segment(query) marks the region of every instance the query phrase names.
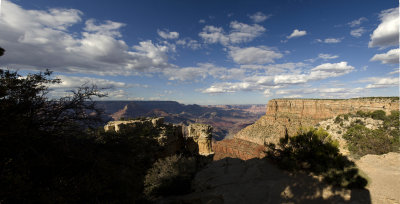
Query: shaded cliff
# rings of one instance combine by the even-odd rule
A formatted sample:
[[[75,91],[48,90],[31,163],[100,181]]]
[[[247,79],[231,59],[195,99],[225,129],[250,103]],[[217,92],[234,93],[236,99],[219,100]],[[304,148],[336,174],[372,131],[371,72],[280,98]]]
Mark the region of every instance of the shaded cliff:
[[[361,98],[337,100],[327,99],[274,99],[269,101],[267,107],[266,114],[253,124],[245,128],[236,134],[234,137],[259,144],[264,144],[264,142],[276,142],[287,133],[290,137],[296,134],[299,127],[304,126],[314,126],[319,122],[336,116],[340,114],[350,113],[354,113],[360,110],[363,111],[368,111],[383,110],[388,113],[393,110],[399,110],[399,98],[393,97],[382,97],[378,98]]]

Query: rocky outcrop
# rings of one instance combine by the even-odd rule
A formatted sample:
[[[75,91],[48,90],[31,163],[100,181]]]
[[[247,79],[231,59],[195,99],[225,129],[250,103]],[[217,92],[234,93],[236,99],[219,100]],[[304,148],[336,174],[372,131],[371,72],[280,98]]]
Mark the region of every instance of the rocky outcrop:
[[[188,152],[193,155],[212,156],[214,153],[212,149],[212,128],[210,125],[202,124],[192,124],[188,126],[188,133],[185,137],[183,133],[183,129],[182,125],[164,124],[164,118],[159,117],[157,118],[147,118],[134,120],[120,121],[109,121],[104,127],[104,131],[116,131],[114,132],[126,131],[139,134],[143,132],[153,135],[159,144],[163,148],[162,155],[165,156],[169,156],[177,153]]]
[[[184,151],[184,139],[183,135],[182,126],[178,125],[168,124],[164,124],[164,118],[147,118],[143,119],[132,120],[122,121],[111,121],[107,123],[104,127],[104,131],[113,131],[117,132],[124,131],[130,132],[138,134],[151,134],[158,143],[162,149],[160,153],[162,157],[163,156],[169,156],[174,154],[179,153]]]
[[[264,142],[276,142],[287,133],[290,137],[297,133],[299,127],[304,126],[314,126],[319,122],[336,116],[340,114],[353,113],[360,110],[365,111],[383,110],[388,113],[393,110],[399,110],[399,99],[394,97],[388,98],[363,98],[336,100],[324,99],[273,99],[268,102],[266,115],[262,116],[259,120],[252,125],[245,128],[236,134],[235,137],[241,139],[253,142],[259,144],[264,144]]]
[[[202,124],[192,124],[188,126],[188,134],[186,138],[187,142],[187,146],[190,152],[197,152],[201,155],[206,156],[214,154],[212,147],[211,138],[212,140],[212,128],[210,125]]]
[[[264,151],[265,149],[263,145],[261,145],[251,142],[244,140],[234,138],[232,139],[226,139],[221,141],[217,141],[213,143],[213,150],[215,151],[214,160],[219,160],[227,157],[234,158],[238,158],[244,160],[246,160],[254,158],[261,158],[265,156]]]

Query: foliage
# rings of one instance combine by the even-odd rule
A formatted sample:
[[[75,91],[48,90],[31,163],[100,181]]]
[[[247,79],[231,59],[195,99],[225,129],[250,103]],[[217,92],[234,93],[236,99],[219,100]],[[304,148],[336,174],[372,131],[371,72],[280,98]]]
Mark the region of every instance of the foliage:
[[[299,131],[298,135],[291,137],[287,135],[279,141],[278,147],[274,144],[271,143],[267,145],[267,156],[266,158],[278,164],[282,168],[291,171],[304,171],[313,173],[317,175],[321,175],[325,181],[334,185],[347,187],[350,188],[363,188],[368,182],[358,174],[358,171],[354,163],[344,156],[339,153],[338,143],[332,140],[327,132],[321,129],[315,129],[311,128],[305,129],[304,128]]]
[[[105,96],[95,87],[81,87],[70,96],[54,99],[47,98],[48,86],[52,84],[60,83],[60,80],[50,78],[51,72],[47,71],[43,73],[30,74],[25,77],[20,76],[17,72],[0,70],[0,130],[0,199],[0,203],[127,203],[143,201],[142,196],[144,176],[155,160],[159,148],[157,143],[151,136],[151,132],[136,134],[131,132],[107,133],[95,128],[102,124],[101,117],[101,110],[97,109],[91,98]]]
[[[372,112],[366,112],[359,110],[361,111],[357,111],[356,114],[357,116],[366,118],[367,117],[377,120],[387,120],[385,111],[381,110],[376,110]]]
[[[349,149],[354,156],[359,157],[363,156],[367,154],[384,154],[393,151],[399,151],[400,145],[399,139],[400,135],[399,126],[399,111],[392,111],[390,116],[386,116],[383,111],[375,111],[370,113],[366,112],[356,113],[362,115],[367,115],[373,117],[377,119],[383,119],[383,125],[377,129],[373,130],[369,129],[361,122],[356,121],[355,123],[352,123],[347,131],[342,137],[347,140],[349,145]]]
[[[149,169],[145,178],[145,187],[144,192],[149,199],[154,199],[161,196],[171,195],[175,195],[184,194],[190,192],[191,181],[194,176],[196,172],[196,159],[193,157],[185,157],[181,155],[174,155],[156,161],[151,169]]]
[[[340,123],[344,120],[339,116],[337,116],[334,121],[334,123]]]

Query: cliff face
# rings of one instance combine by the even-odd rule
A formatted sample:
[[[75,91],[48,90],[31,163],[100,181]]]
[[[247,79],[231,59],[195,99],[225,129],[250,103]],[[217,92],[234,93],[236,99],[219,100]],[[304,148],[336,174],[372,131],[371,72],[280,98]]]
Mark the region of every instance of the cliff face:
[[[319,122],[336,116],[340,114],[350,113],[354,113],[360,110],[365,111],[383,110],[388,113],[393,110],[399,110],[399,98],[359,98],[357,99],[334,100],[304,99],[274,99],[269,101],[267,107],[266,115],[262,116],[258,121],[242,130],[235,135],[235,138],[237,138],[260,144],[264,144],[264,142],[278,142],[279,138],[283,137],[287,133],[290,137],[296,134],[299,127],[304,126],[314,126]]]
[[[109,121],[104,127],[105,132],[112,131],[116,132],[125,131],[136,133],[144,133],[152,135],[153,137],[158,143],[162,149],[160,153],[162,157],[168,156],[179,153],[187,152],[193,155],[211,156],[214,154],[211,143],[212,137],[212,128],[210,125],[202,124],[192,124],[188,126],[188,135],[183,135],[183,129],[182,125],[164,124],[164,118],[159,117],[157,118],[150,118],[134,120],[120,121]]]

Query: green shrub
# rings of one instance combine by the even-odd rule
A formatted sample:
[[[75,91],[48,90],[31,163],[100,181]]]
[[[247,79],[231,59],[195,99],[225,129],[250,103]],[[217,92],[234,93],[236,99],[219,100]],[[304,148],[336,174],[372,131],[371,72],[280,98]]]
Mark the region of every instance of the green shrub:
[[[340,130],[336,132],[338,133],[336,134],[342,134],[342,131]]]
[[[267,144],[266,158],[275,163],[281,168],[290,171],[297,171],[299,170],[314,173],[312,174],[321,175],[325,181],[333,185],[351,188],[362,188],[366,186],[367,181],[359,175],[355,164],[346,157],[339,153],[338,143],[332,140],[327,132],[320,129],[316,129],[310,128],[306,129],[302,128],[299,132],[297,136],[291,137],[287,135],[283,138],[281,138],[277,148],[273,143]]]
[[[342,122],[340,122],[340,127],[344,127],[344,123]]]
[[[330,125],[329,124],[326,128],[326,130],[329,130],[330,129]]]
[[[353,124],[355,125],[351,126],[343,136],[343,138],[347,140],[349,145],[349,149],[352,154],[357,157],[363,156],[367,154],[384,154],[393,151],[398,151],[400,146],[398,139],[398,135],[397,137],[391,137],[389,132],[383,128],[381,128],[374,130],[369,129],[362,125],[358,124]]]
[[[364,125],[364,122],[362,120],[358,119],[356,119],[355,123],[360,125]]]
[[[344,115],[344,120],[348,121],[349,119],[349,115],[347,114]]]
[[[343,121],[343,119],[339,116],[337,116],[334,121],[334,123],[339,123]]]
[[[386,113],[382,110],[375,110],[377,111],[373,111],[370,115],[372,116],[370,117],[376,120],[385,120],[386,118]]]
[[[189,193],[192,180],[196,171],[196,161],[194,157],[184,157],[180,155],[174,155],[156,161],[151,169],[149,169],[145,178],[144,185],[145,185],[144,190],[145,195],[151,200],[161,196],[172,195],[177,195],[182,194]]]

